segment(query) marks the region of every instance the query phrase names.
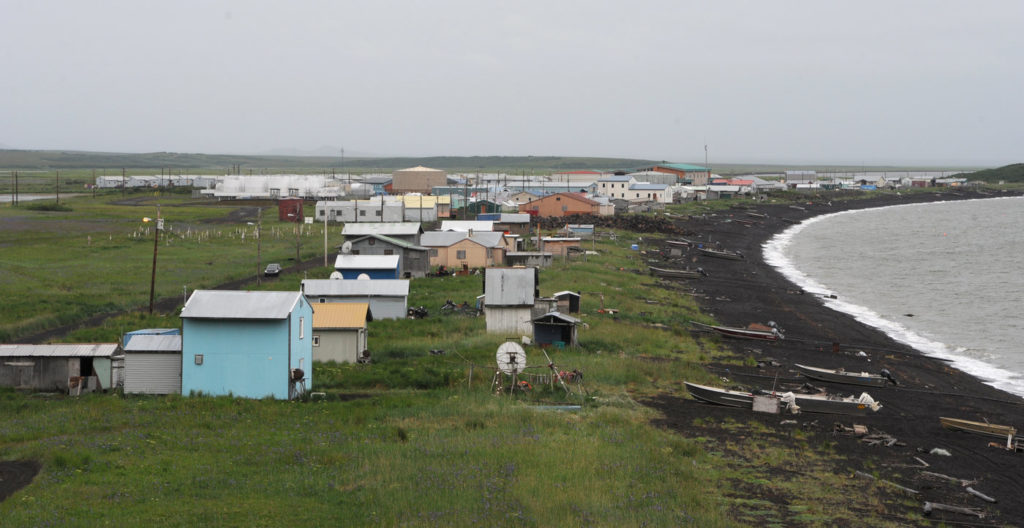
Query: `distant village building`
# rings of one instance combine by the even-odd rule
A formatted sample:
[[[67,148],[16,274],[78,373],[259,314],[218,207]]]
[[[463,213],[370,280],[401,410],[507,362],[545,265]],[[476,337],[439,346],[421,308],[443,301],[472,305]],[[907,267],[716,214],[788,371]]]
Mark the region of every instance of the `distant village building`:
[[[367,223],[347,224],[343,227],[342,234],[346,240],[351,240],[362,236],[371,235],[381,235],[411,243],[416,245],[420,245],[420,238],[423,232],[421,224],[417,222],[375,222],[373,223]]]
[[[504,265],[504,254],[510,249],[509,244],[505,239],[503,233],[490,231],[481,232],[443,231],[424,232],[420,243],[429,250],[430,266],[442,266],[453,269],[470,269]]]
[[[707,184],[711,176],[710,169],[703,166],[681,163],[667,163],[641,168],[640,171],[652,171],[675,175],[678,179],[679,183],[683,184],[701,186]]]
[[[519,206],[519,211],[541,217],[556,217],[580,214],[584,215],[597,214],[598,203],[577,193],[559,193],[540,198]]]
[[[447,173],[442,170],[434,169],[421,166],[395,171],[392,175],[392,186],[393,192],[398,194],[409,193],[415,193],[430,194],[433,188],[437,186],[445,186],[447,183]]]
[[[429,269],[428,249],[404,240],[377,234],[371,234],[351,238],[346,241],[349,246],[349,255],[378,255],[382,256],[399,255],[398,271],[398,278],[414,278],[425,277]],[[343,249],[344,245],[338,248]]]
[[[355,280],[365,276],[369,280],[380,279],[400,279],[399,268],[400,255],[357,255],[344,253],[337,256],[334,267],[337,272],[341,273],[345,280]]]

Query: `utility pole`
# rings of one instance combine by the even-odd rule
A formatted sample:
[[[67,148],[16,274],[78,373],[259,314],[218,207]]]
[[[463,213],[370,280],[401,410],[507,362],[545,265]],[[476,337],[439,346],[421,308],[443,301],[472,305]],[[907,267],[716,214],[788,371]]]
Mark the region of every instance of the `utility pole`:
[[[151,287],[149,307],[149,314],[152,315],[154,306],[155,280],[159,237],[159,233],[163,227],[163,220],[160,215],[160,205],[157,203],[157,214],[156,223],[154,231],[154,240],[153,261],[151,279]]]
[[[328,265],[328,210],[327,205],[328,201],[324,200],[324,211],[323,209],[324,217],[324,266],[327,267]]]
[[[261,268],[261,230],[262,212],[262,208],[258,206],[258,216],[256,232],[257,244],[257,266],[256,272],[257,285],[261,284],[262,271]]]
[[[300,201],[296,206],[295,216],[296,246],[296,257],[295,261],[297,266],[301,262],[300,255],[300,243],[301,225],[302,227],[300,212],[301,214],[301,210],[302,204]]]
[[[91,185],[92,189],[92,197],[95,198],[96,186],[97,188],[96,181],[96,173],[95,169],[92,169],[92,180],[93,180]]]
[[[57,170],[56,173],[56,204],[59,205],[60,180],[59,177],[59,170]]]

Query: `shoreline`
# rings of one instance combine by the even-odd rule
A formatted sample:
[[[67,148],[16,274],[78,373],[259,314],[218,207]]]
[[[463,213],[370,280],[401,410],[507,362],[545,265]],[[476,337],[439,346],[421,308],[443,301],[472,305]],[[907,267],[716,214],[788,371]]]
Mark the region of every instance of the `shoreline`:
[[[970,191],[946,190],[942,192],[887,195],[843,201],[811,195],[797,207],[779,203],[760,203],[678,223],[696,241],[716,240],[726,249],[742,251],[748,258],[738,262],[686,254],[687,264],[703,267],[710,276],[685,285],[696,290],[700,310],[726,326],[738,326],[773,321],[786,332],[786,339],[774,343],[700,336],[697,340],[714,340],[746,364],[759,363],[761,367],[740,367],[734,364],[724,384],[772,389],[772,376],[793,377],[792,365],[796,363],[826,368],[842,367],[851,371],[889,369],[901,383],[898,387],[871,388],[817,383],[833,392],[856,393],[867,392],[884,406],[879,412],[863,417],[818,415],[797,420],[813,419],[811,434],[838,444],[836,450],[847,469],[880,472],[879,478],[889,478],[891,471],[878,468],[915,464],[913,456],[924,456],[936,472],[985,482],[985,487],[1008,497],[1024,492],[1019,476],[1024,469],[1024,455],[988,446],[990,438],[944,430],[938,417],[950,417],[1023,427],[1024,398],[994,387],[982,379],[950,366],[949,362],[925,354],[846,313],[827,307],[823,296],[803,291],[764,259],[763,244],[794,225],[822,214],[906,204],[1012,196],[1009,192],[992,195]],[[681,389],[646,402],[665,416],[657,422],[684,435],[694,434],[696,419],[718,418],[777,425],[784,417],[698,403]],[[834,435],[833,423],[861,424],[896,437],[905,447],[873,448],[853,437]],[[1006,500],[986,507],[987,518],[1016,523],[1024,518],[1024,502]],[[935,488],[923,500],[951,503],[955,496]],[[915,489],[935,487],[906,474],[896,481]],[[938,446],[954,454],[950,457],[921,455]],[[715,435],[722,433],[706,427],[699,433]],[[916,509],[897,505],[908,514]]]
[[[827,308],[846,314],[861,323],[880,330],[899,342],[916,350],[924,356],[950,362],[954,367],[979,379],[990,386],[1024,398],[1024,390],[1020,383],[1023,373],[997,364],[959,354],[953,345],[924,336],[919,329],[912,328],[899,321],[881,315],[873,307],[849,301],[844,294],[834,298],[824,298],[823,303]],[[824,291],[833,295],[838,293],[807,274],[785,254],[786,248],[796,239],[806,226],[838,216],[863,211],[874,211],[892,208],[922,206],[981,200],[1021,199],[1021,196],[987,197],[959,200],[944,200],[906,204],[883,205],[867,209],[851,209],[815,216],[772,235],[762,247],[762,257],[795,285],[809,291]]]

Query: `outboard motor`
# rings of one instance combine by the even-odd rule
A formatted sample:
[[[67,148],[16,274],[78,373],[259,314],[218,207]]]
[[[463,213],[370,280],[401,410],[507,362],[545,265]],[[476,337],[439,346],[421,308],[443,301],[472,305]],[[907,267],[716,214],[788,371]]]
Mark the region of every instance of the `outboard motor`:
[[[899,386],[897,381],[891,373],[886,369],[881,369],[880,374],[881,376],[885,378],[889,381],[895,386]]]

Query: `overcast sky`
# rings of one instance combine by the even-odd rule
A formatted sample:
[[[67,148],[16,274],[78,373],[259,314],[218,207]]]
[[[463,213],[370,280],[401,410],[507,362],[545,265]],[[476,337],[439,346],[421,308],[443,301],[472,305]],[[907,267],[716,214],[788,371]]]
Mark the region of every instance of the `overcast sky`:
[[[5,148],[142,152],[263,153],[279,149],[345,148],[346,155],[550,155],[631,157],[703,163],[705,142],[711,162],[1001,164],[1024,160],[1024,1],[667,1],[322,1],[94,1],[0,0],[0,144]]]

